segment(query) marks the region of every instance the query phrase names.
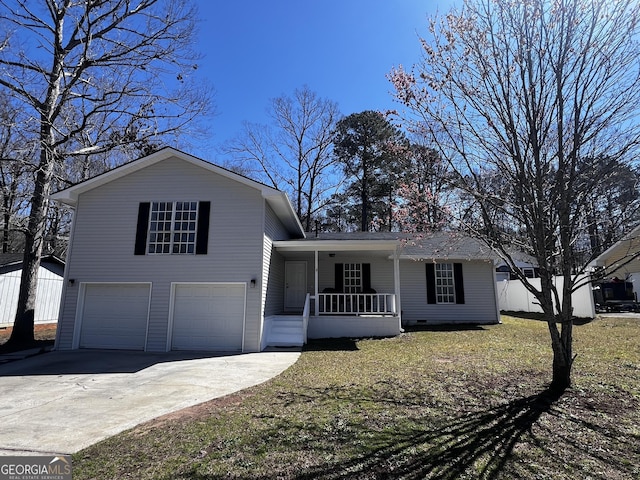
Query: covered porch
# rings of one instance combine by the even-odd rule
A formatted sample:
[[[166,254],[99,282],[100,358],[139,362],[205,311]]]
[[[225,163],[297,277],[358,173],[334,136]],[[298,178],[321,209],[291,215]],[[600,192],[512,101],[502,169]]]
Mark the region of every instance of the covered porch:
[[[272,265],[281,265],[282,275],[282,304],[281,311],[276,313],[277,282],[271,281],[272,293],[264,311],[272,314],[264,317],[267,328],[275,326],[285,317],[289,321],[298,316],[304,328],[304,338],[369,337],[398,335],[401,331],[399,242],[395,238],[375,239],[353,239],[327,238],[325,234],[320,237],[274,242]]]

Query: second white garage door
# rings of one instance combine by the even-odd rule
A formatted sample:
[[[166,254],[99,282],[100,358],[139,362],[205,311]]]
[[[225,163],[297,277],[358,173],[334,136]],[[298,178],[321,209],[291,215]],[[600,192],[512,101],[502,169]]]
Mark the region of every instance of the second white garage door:
[[[171,350],[241,351],[244,327],[245,307],[245,284],[176,284],[174,288],[172,337]]]

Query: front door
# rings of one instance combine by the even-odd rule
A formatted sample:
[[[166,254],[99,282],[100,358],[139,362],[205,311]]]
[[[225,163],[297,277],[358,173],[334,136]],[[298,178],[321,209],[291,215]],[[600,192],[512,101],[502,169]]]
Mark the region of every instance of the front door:
[[[285,298],[284,305],[286,311],[298,311],[302,312],[307,291],[307,261],[287,261],[285,264]]]

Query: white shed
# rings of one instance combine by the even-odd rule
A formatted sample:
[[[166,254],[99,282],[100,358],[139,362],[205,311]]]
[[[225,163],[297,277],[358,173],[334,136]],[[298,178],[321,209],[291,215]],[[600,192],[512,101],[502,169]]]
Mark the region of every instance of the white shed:
[[[38,276],[38,284],[35,314],[35,324],[57,323],[62,292],[63,280],[64,262],[53,256],[47,256],[42,258]],[[17,307],[22,271],[23,254],[0,254],[0,328],[12,326],[14,322]]]

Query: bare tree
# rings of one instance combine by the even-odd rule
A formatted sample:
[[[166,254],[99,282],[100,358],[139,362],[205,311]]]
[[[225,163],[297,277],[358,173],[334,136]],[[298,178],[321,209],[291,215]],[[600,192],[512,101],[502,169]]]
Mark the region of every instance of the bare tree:
[[[339,116],[338,104],[330,100],[321,98],[306,86],[300,89],[296,89],[292,97],[283,96],[272,99],[268,110],[272,123],[268,125],[245,123],[243,132],[224,147],[225,152],[232,155],[237,163],[232,168],[263,180],[277,188],[286,189],[293,197],[296,212],[308,232],[311,228],[314,216],[325,206],[330,192],[337,188],[336,181],[332,174],[335,161],[332,155],[332,135]]]
[[[196,11],[188,0],[141,0],[133,4],[127,0],[83,1],[69,0],[0,0],[0,88],[11,95],[26,117],[23,128],[30,129],[37,140],[33,190],[31,194],[22,279],[14,328],[10,342],[32,341],[37,275],[45,234],[49,208],[47,199],[63,160],[101,152],[123,150],[130,144],[181,132],[195,117],[206,112],[210,102],[209,93],[189,80],[197,65],[197,57],[191,49],[194,39]]]
[[[2,253],[15,252],[23,245],[22,231],[20,220],[26,215],[28,203],[27,198],[27,193],[31,184],[30,179],[31,166],[28,161],[32,156],[33,142],[21,136],[21,113],[12,102],[10,97],[0,92],[0,211],[2,215]]]
[[[541,288],[535,288],[522,274],[521,279],[540,304],[549,328],[553,353],[552,389],[562,391],[571,383],[573,323],[571,293],[576,289],[591,257],[577,265],[574,244],[589,233],[588,202],[591,195],[580,167],[582,159],[606,156],[626,165],[635,160],[640,134],[638,111],[640,104],[640,50],[637,37],[640,6],[637,1],[581,0],[466,0],[462,11],[454,11],[431,22],[431,38],[422,41],[424,59],[409,72],[399,67],[390,74],[398,99],[408,107],[414,129],[429,137],[455,170],[458,185],[473,201],[479,223],[467,225],[489,245],[518,273],[509,249],[513,238],[494,220],[508,218],[527,252],[535,258],[540,268]],[[563,287],[555,287],[554,274],[564,277]],[[612,223],[629,220],[612,212]],[[508,187],[495,191],[491,186],[499,183]],[[493,176],[501,182],[489,181]]]

